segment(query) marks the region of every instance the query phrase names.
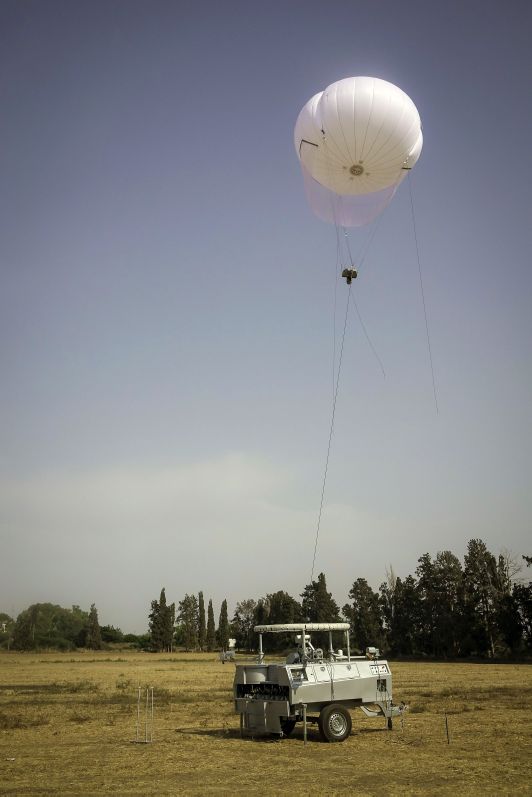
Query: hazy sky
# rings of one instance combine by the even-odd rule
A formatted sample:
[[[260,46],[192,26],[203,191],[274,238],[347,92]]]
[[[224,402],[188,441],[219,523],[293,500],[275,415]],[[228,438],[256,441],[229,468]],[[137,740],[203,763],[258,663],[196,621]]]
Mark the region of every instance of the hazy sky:
[[[297,597],[309,580],[331,413],[335,290],[338,340],[348,290],[337,274],[335,229],[311,215],[291,135],[301,105],[332,82],[351,75],[379,76],[400,86],[417,103],[426,141],[412,181],[439,410],[435,409],[407,183],[385,212],[353,291],[369,335],[385,369],[385,379],[354,312],[349,317],[316,566],[341,605],[354,579],[365,576],[376,589],[390,564],[402,577],[414,572],[419,555],[449,549],[461,556],[470,538],[481,537],[494,552],[530,553],[532,437],[531,50],[532,7],[528,0],[420,2],[329,0],[216,2],[2,0],[0,6],[0,255],[1,274],[0,611],[16,613],[35,601],[98,606],[101,621],[129,631],[145,631],[150,602],[164,585],[171,601],[202,589],[215,606],[285,588]],[[349,233],[355,259],[371,231]]]

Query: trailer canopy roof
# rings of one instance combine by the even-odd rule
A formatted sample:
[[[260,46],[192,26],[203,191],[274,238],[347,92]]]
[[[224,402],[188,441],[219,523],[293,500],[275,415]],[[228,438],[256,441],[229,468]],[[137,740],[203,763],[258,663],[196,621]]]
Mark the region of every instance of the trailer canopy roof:
[[[258,633],[273,632],[279,632],[324,631],[345,631],[349,630],[349,623],[327,623],[316,622],[312,623],[296,623],[265,625],[258,625],[254,627],[254,631]]]

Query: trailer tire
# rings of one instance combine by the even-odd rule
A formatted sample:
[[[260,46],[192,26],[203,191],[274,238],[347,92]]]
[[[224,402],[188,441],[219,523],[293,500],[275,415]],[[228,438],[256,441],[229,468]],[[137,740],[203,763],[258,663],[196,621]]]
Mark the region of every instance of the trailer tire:
[[[351,716],[348,710],[340,704],[329,704],[322,709],[319,716],[318,723],[320,734],[323,739],[328,742],[342,742],[350,735],[352,726]]]

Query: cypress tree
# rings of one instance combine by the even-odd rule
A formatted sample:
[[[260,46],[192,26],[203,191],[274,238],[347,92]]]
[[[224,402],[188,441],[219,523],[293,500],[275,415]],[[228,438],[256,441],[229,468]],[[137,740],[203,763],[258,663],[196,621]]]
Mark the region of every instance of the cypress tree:
[[[98,650],[102,648],[102,641],[97,610],[95,604],[91,604],[88,620],[86,640],[86,647],[94,650]]]
[[[156,600],[151,600],[151,610],[149,616],[149,629],[151,648],[157,651],[160,649],[161,632],[160,627],[160,619],[159,602]]]
[[[175,623],[175,603],[166,605],[164,611],[162,619],[163,633],[163,651],[172,652],[173,648],[174,631]]]
[[[206,640],[206,646],[208,651],[212,651],[214,649],[216,642],[215,623],[212,599],[210,599],[208,605],[207,619]]]
[[[162,652],[166,650],[167,638],[168,607],[166,601],[165,588],[163,588],[160,593],[159,606],[159,614],[158,623],[159,629],[158,650]]]
[[[201,590],[198,596],[198,643],[200,651],[205,650],[206,644],[206,631],[205,608],[203,592]]]
[[[222,650],[226,650],[228,648],[230,632],[228,618],[227,601],[225,598],[222,604],[219,618],[218,637],[218,643]]]
[[[166,651],[171,652],[173,648],[173,640],[175,620],[175,603],[167,605],[165,590],[164,586],[161,591],[159,601],[153,600],[151,603],[151,611],[149,617],[149,630],[152,649],[158,652]]]

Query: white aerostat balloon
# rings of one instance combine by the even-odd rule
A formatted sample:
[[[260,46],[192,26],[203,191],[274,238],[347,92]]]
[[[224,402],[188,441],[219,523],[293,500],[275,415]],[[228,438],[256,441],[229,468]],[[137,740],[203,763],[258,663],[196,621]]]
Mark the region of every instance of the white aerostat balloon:
[[[303,171],[308,199],[315,213],[326,220],[344,226],[360,226],[372,220],[389,202],[399,184],[420,157],[423,141],[419,114],[412,100],[398,87],[384,80],[368,77],[350,77],[334,83],[308,101],[299,114],[294,131],[294,142]]]

